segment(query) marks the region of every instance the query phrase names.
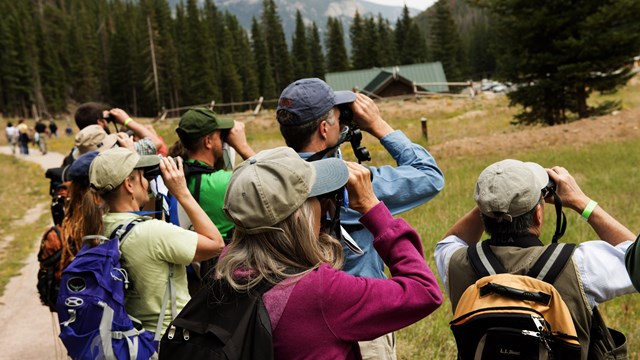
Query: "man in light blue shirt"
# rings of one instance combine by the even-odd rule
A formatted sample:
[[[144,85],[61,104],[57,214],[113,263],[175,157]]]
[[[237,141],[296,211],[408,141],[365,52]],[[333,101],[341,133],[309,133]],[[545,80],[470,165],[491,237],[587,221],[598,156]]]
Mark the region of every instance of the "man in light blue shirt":
[[[326,156],[340,156],[339,146],[344,140],[344,126],[340,122],[340,106],[348,106],[353,112],[355,122],[360,129],[376,137],[396,162],[396,166],[386,165],[378,167],[370,166],[374,193],[389,209],[395,215],[412,209],[428,201],[440,192],[444,185],[444,177],[431,154],[421,146],[412,142],[399,130],[394,130],[381,116],[378,107],[369,97],[349,91],[334,91],[322,80],[316,78],[296,80],[283,90],[278,103],[277,116],[281,132],[288,146],[298,152],[302,158],[307,159],[317,153],[326,151]],[[377,278],[385,278],[384,264],[373,247],[372,234],[357,222],[361,215],[354,211],[342,206],[340,218],[344,231],[345,264],[343,270],[357,276]],[[375,349],[371,351],[361,344],[363,358],[376,358],[380,359],[395,358],[395,349],[393,344],[385,350]],[[349,244],[351,238],[358,246]]]

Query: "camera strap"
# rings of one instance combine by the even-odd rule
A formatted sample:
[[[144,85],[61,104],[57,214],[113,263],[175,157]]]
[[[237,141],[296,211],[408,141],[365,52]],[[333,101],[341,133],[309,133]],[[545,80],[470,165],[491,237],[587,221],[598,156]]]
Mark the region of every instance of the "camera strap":
[[[329,152],[333,151],[340,146],[340,142],[333,147],[329,147],[325,149],[315,153],[305,160],[308,162],[311,162],[323,159]]]
[[[564,235],[566,228],[567,224],[566,217],[562,209],[562,201],[555,191],[551,191],[552,196],[553,194],[555,208],[556,212],[556,228],[552,239],[552,243],[557,243],[560,238]]]

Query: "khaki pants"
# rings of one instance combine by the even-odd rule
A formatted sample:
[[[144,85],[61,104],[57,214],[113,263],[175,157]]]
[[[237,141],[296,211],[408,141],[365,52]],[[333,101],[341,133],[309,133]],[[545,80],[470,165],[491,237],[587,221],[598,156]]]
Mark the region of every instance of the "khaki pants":
[[[396,345],[394,333],[389,333],[371,341],[362,342],[358,342],[363,360],[377,360],[381,359],[386,360],[396,360]]]

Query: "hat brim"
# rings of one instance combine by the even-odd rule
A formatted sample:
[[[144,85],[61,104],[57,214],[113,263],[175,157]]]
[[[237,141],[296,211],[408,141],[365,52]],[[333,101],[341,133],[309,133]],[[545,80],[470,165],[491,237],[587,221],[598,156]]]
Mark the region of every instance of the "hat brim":
[[[549,177],[547,171],[540,165],[536,163],[530,162],[523,163],[531,170],[534,176],[536,182],[536,186],[541,190],[546,187],[549,181]]]
[[[343,104],[352,103],[356,100],[356,95],[354,92],[350,91],[336,91],[334,92],[335,96],[335,105],[339,105]]]
[[[335,158],[329,158],[311,162],[314,167],[316,172],[316,178],[314,183],[308,196],[308,198],[317,196],[331,192],[341,188],[346,184],[349,177],[349,172],[347,167],[343,160]]]
[[[114,147],[118,140],[118,136],[115,134],[109,134],[103,139],[102,144],[101,146],[96,149],[99,153],[100,152],[110,149]]]
[[[158,165],[160,162],[160,157],[156,155],[143,155],[145,156],[140,156],[140,158],[134,167],[134,169],[136,169],[150,167]]]

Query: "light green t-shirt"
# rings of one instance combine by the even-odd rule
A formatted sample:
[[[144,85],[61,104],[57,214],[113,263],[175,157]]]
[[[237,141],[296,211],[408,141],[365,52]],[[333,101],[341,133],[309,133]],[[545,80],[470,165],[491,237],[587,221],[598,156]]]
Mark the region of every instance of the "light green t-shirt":
[[[209,174],[201,174],[200,198],[198,202],[201,207],[212,221],[218,229],[223,237],[227,237],[227,234],[234,226],[233,222],[227,217],[223,210],[225,193],[232,174],[230,171],[219,170]],[[190,176],[187,183],[189,191],[193,194],[195,193],[196,176]]]
[[[121,247],[123,267],[127,270],[132,286],[125,291],[125,306],[128,314],[140,320],[147,331],[155,332],[167,284],[170,263],[175,264],[173,282],[176,289],[176,300],[177,312],[181,311],[190,299],[188,291],[185,266],[191,263],[195,255],[198,239],[197,233],[190,231],[160,220],[152,219],[137,224],[132,228]],[[114,229],[120,224],[139,216],[132,213],[109,213],[103,217],[105,228],[105,236],[110,237]],[[168,303],[164,318],[162,333],[166,330],[172,318],[170,305]]]

